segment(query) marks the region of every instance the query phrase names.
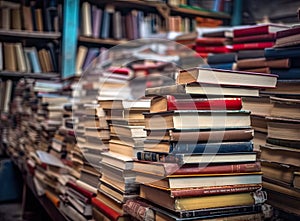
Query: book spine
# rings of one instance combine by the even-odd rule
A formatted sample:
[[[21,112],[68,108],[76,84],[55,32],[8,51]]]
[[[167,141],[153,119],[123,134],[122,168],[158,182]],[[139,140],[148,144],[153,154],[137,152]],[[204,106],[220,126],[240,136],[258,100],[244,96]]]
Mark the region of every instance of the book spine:
[[[242,101],[240,98],[234,99],[214,99],[216,100],[210,99],[205,99],[197,101],[198,100],[183,100],[177,99],[176,100],[174,96],[167,96],[167,102],[168,110],[220,110],[240,110],[242,107]]]
[[[234,45],[230,46],[230,49],[234,51],[243,50],[258,49],[262,49],[269,48],[274,46],[274,42],[261,42],[257,43],[252,43],[236,44],[232,44]]]
[[[126,202],[123,206],[123,210],[127,213],[132,216],[138,220],[153,220],[154,218],[154,212],[150,207],[149,205],[144,202],[134,199],[130,199],[126,201]]]
[[[239,29],[235,29],[233,32],[233,36],[236,37],[248,36],[260,34],[267,34],[268,32],[268,26],[267,25],[263,26],[250,28]]]
[[[288,57],[290,58],[294,57],[298,57],[300,56],[300,52],[299,47],[295,47],[291,48],[284,48],[280,49],[276,48],[266,48],[265,51],[265,57],[268,58],[284,58]]]
[[[247,140],[251,140],[253,137],[254,131],[251,129],[247,129],[243,130],[239,130],[211,131],[192,131],[188,132],[174,131],[170,131],[170,136],[172,141],[192,141],[190,140],[197,141],[209,141],[207,140],[213,141],[217,141],[222,139],[222,141],[232,141]]]
[[[261,170],[261,166],[260,162],[256,162],[254,163],[237,164],[225,165],[220,165],[201,167],[202,166],[194,167],[185,167],[183,166],[176,170],[173,169],[175,168],[165,168],[167,174],[178,175],[187,174],[185,175],[192,174],[213,174],[234,173],[243,173],[260,172]]]
[[[54,194],[48,190],[46,190],[45,193],[46,197],[57,207],[59,207],[60,201],[59,197]]]
[[[230,49],[225,46],[195,46],[195,51],[197,52],[201,52],[216,53],[225,53],[230,52]]]
[[[121,215],[122,214],[120,214],[96,198],[92,198],[92,205],[94,206],[102,212],[108,217],[112,220],[117,221],[118,219]]]
[[[225,38],[219,38],[215,37],[217,38],[198,38],[196,41],[196,45],[201,46],[205,46],[210,45],[214,46],[219,45],[224,45],[226,43],[227,39]]]
[[[179,189],[171,190],[171,193],[172,197],[182,197],[201,196],[217,195],[222,194],[230,194],[237,193],[252,192],[258,190],[262,188],[262,184],[254,184],[252,185],[232,185],[217,187],[197,188],[183,189]]]
[[[205,152],[210,153],[221,153],[242,152],[249,152],[253,151],[253,143],[250,141],[246,142],[230,142],[224,143],[226,142],[218,143],[203,143],[205,144],[200,143],[194,144],[196,143],[171,143],[171,149],[173,154],[180,153],[201,153]]]
[[[268,137],[266,141],[267,143],[279,146],[283,146],[293,148],[299,148],[300,144],[300,141],[285,140],[272,138]]]
[[[256,204],[258,205],[249,206],[231,207],[214,210],[202,210],[186,211],[182,211],[178,212],[178,216],[181,218],[198,217],[214,217],[226,214],[226,218],[229,215],[228,220],[231,220],[230,217],[235,215],[239,215],[242,216],[245,214],[251,214],[250,220],[246,219],[244,219],[248,221],[251,220],[251,221],[256,220],[262,220],[260,219],[255,219],[252,217],[256,214],[253,213],[258,213],[262,212],[262,208],[261,204]],[[235,219],[238,220],[244,220],[241,216],[240,219]],[[260,213],[259,216],[261,216]]]
[[[245,43],[249,42],[264,41],[271,41],[275,40],[275,33],[271,33],[267,34],[259,35],[247,36],[235,38],[233,38],[233,43]]]
[[[79,186],[78,186],[75,184],[71,182],[68,182],[67,185],[69,187],[80,193],[86,197],[89,198],[91,198],[95,196],[95,194],[87,190],[86,190],[83,188]]]

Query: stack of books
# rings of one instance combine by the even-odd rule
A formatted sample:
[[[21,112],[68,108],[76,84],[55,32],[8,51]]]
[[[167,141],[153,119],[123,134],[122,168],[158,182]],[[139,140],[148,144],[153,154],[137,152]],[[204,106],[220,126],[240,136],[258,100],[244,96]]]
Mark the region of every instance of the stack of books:
[[[299,129],[300,125],[299,120],[300,119],[299,112],[300,97],[297,89],[293,91],[282,91],[281,85],[278,89],[270,90],[263,92],[270,95],[270,101],[272,105],[270,115],[266,117],[267,123],[267,134],[266,143],[261,146],[261,152],[262,170],[264,173],[264,178],[263,187],[267,190],[268,196],[268,203],[274,207],[289,213],[299,216],[300,214],[297,206],[300,200],[299,189],[299,173],[300,169],[299,150]],[[298,49],[300,45],[298,40],[300,31],[299,27],[295,27],[284,31],[280,31],[276,33],[276,42],[274,47],[265,50],[266,56],[279,59],[299,59],[299,54]],[[288,85],[299,84],[299,76],[295,73],[300,69],[294,66],[288,69],[282,70],[276,69],[279,76],[278,80],[279,84]],[[286,202],[283,204],[278,202]]]
[[[133,164],[133,169],[136,173],[136,181],[140,183],[140,200],[129,200],[124,206],[125,211],[137,218],[138,208],[145,208],[155,211],[155,219],[163,218],[168,220],[187,219],[207,219],[217,217],[229,217],[235,220],[249,219],[262,220],[261,206],[265,200],[265,193],[260,190],[262,185],[262,176],[260,164],[256,160],[256,154],[253,150],[252,140],[253,136],[253,131],[250,126],[250,112],[241,110],[242,104],[239,93],[224,98],[222,90],[226,88],[237,89],[234,85],[242,85],[246,89],[258,90],[257,87],[274,87],[276,83],[276,76],[272,75],[257,74],[200,68],[180,71],[177,78],[177,85],[146,89],[146,96],[160,95],[152,99],[150,110],[145,116],[145,128],[147,132],[147,138],[144,144],[144,151],[137,152],[137,159]],[[192,84],[197,89],[202,88],[206,93],[187,92],[187,86]],[[220,83],[219,89],[210,90],[211,84]],[[152,216],[151,211],[148,216]]]

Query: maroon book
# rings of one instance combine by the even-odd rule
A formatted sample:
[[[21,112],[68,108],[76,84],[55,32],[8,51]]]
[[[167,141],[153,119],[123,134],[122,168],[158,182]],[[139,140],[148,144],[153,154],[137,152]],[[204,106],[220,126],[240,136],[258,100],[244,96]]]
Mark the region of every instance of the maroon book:
[[[267,34],[271,33],[275,33],[278,31],[285,30],[289,28],[289,26],[274,24],[264,24],[262,25],[256,25],[248,27],[234,29],[232,32],[232,36],[230,37],[239,37],[252,35]]]
[[[92,205],[96,207],[97,209],[103,213],[112,220],[115,221],[119,220],[117,219],[122,215],[120,214],[102,202],[96,198],[92,198]]]
[[[267,34],[254,35],[239,37],[233,38],[233,43],[239,43],[256,42],[273,41],[275,40],[275,33],[271,33]]]
[[[280,31],[279,30],[276,34],[276,39],[286,37],[293,35],[300,34],[300,27],[295,27],[297,28],[291,28],[286,30]]]

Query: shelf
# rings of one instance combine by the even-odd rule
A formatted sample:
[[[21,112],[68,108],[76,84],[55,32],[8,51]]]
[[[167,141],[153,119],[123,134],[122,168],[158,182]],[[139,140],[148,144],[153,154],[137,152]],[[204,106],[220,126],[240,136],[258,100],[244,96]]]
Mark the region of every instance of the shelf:
[[[11,30],[6,30],[0,29],[0,36],[9,36],[14,37],[31,38],[48,39],[57,39],[61,37],[61,33],[59,32],[39,32],[35,31]]]
[[[134,0],[114,0],[116,1],[106,0],[99,1],[97,0],[91,0],[90,2],[97,4],[101,3],[102,4],[111,4],[117,6],[127,6],[131,8],[141,8],[145,9],[145,7],[155,8],[158,7],[166,7],[168,6],[164,3],[160,1],[156,1]]]
[[[60,75],[57,73],[31,73],[13,72],[3,71],[1,72],[0,73],[0,78],[26,78],[43,79],[48,79],[59,78]]]
[[[212,18],[219,19],[230,19],[231,16],[229,14],[221,12],[215,12],[202,10],[198,10],[194,9],[186,8],[170,6],[170,8],[171,12],[176,13],[186,14],[187,15],[200,16]]]

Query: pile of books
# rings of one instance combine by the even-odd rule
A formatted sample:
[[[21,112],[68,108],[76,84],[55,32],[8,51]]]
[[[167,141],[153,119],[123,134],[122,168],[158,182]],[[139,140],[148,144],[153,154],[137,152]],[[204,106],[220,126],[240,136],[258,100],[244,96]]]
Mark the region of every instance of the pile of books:
[[[125,211],[136,218],[143,216],[148,218],[174,220],[197,219],[208,219],[218,217],[229,217],[233,220],[240,220],[245,219],[262,220],[261,206],[265,200],[265,192],[261,191],[262,183],[262,176],[260,163],[256,159],[256,154],[253,150],[252,138],[253,134],[250,124],[250,112],[241,110],[242,106],[239,90],[235,85],[243,85],[243,89],[255,90],[259,87],[276,87],[276,75],[250,74],[251,73],[206,69],[202,67],[179,71],[176,85],[146,89],[146,95],[152,97],[150,111],[144,114],[145,118],[145,128],[147,132],[147,138],[144,143],[144,151],[137,152],[137,159],[133,164],[133,169],[136,173],[136,181],[141,184],[139,199],[128,200],[123,207]],[[226,88],[231,88],[233,94],[227,94]],[[215,84],[218,89],[213,89],[211,84]],[[187,91],[188,86],[195,89]],[[144,213],[138,213],[143,208]],[[197,93],[201,89],[203,93]]]
[[[299,91],[292,86],[299,83],[299,76],[295,73],[300,69],[294,66],[288,69],[278,71],[279,78],[278,79],[280,87],[276,89],[270,90],[263,92],[270,96],[270,102],[272,106],[269,116],[266,117],[267,133],[266,143],[261,146],[261,152],[262,170],[264,173],[264,179],[263,186],[266,190],[268,194],[268,203],[274,207],[289,213],[299,216],[300,214],[297,208],[300,199],[299,190],[299,173],[300,169],[299,146],[299,118],[300,120],[299,111],[300,98]],[[266,49],[266,55],[281,59],[298,60],[300,55],[298,49],[300,45],[297,40],[299,37],[300,29],[296,27],[283,31],[277,32],[275,47]],[[290,86],[290,91],[283,91],[281,85]],[[278,202],[285,202],[284,204]]]

